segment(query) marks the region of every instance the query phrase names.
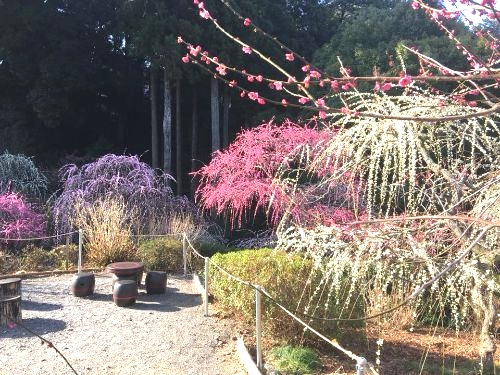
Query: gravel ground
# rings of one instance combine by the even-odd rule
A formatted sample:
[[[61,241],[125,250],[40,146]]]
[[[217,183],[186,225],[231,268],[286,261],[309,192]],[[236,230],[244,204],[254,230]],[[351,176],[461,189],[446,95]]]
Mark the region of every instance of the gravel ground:
[[[66,357],[78,374],[116,374],[237,375],[245,374],[236,351],[236,339],[233,335],[233,324],[228,320],[221,320],[215,317],[203,317],[203,305],[192,280],[178,276],[168,275],[167,294],[147,295],[141,287],[136,304],[130,307],[118,307],[112,302],[111,277],[107,274],[96,274],[95,293],[91,296],[80,298],[73,296],[70,289],[72,274],[22,280],[22,312],[24,325],[53,343]],[[18,326],[14,328],[0,327],[0,375],[39,374],[72,374],[74,373],[54,349],[42,344],[40,339]]]

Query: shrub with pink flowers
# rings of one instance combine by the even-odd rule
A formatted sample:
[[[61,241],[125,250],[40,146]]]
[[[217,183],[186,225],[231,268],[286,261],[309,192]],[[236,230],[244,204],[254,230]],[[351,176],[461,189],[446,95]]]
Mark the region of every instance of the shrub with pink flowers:
[[[21,243],[16,240],[43,236],[45,234],[46,224],[45,217],[41,214],[36,212],[30,204],[25,202],[22,196],[15,193],[0,194],[0,233],[1,241],[10,251],[17,251],[20,247]]]
[[[308,161],[322,151],[324,143],[335,136],[335,132],[327,128],[321,129],[315,126],[301,126],[289,120],[285,120],[282,124],[264,123],[252,129],[242,131],[228,149],[216,152],[210,162],[195,173],[201,180],[195,195],[198,203],[205,209],[215,209],[218,214],[227,214],[233,227],[241,226],[249,218],[261,210],[266,212],[270,225],[276,225],[287,210],[295,222],[325,222],[325,218],[335,218],[338,214],[354,216],[352,197],[360,198],[358,194],[352,194],[353,190],[347,179],[339,178],[337,183],[330,186],[314,184],[320,175],[331,173],[337,167],[329,165],[314,171],[304,169]],[[315,204],[310,204],[313,195]]]

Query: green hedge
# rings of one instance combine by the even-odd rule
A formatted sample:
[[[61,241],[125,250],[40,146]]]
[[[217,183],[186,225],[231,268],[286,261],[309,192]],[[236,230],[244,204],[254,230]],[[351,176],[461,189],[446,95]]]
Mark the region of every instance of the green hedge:
[[[321,292],[313,293],[321,278],[313,269],[312,262],[299,255],[291,255],[285,252],[265,248],[253,250],[243,250],[222,254],[215,254],[211,260],[230,273],[241,279],[261,286],[282,305],[292,312],[296,311],[299,317],[309,303],[314,307],[308,312],[319,317],[329,316],[334,312],[324,310],[329,306],[333,305],[332,301],[327,301],[328,293]],[[255,317],[255,290],[249,286],[236,282],[212,265],[210,269],[210,291],[221,305],[226,309],[240,312],[249,322],[253,322]],[[304,338],[303,331],[303,326],[298,323],[275,304],[263,296],[263,328],[276,339],[284,339],[294,342],[300,342]],[[313,328],[318,329],[324,334],[335,335],[338,331],[337,323],[331,321],[317,320],[312,321],[302,316]]]
[[[156,270],[161,271],[180,272],[183,268],[183,259],[182,242],[176,239],[160,237],[141,241],[138,246],[138,255],[144,266],[146,271]]]

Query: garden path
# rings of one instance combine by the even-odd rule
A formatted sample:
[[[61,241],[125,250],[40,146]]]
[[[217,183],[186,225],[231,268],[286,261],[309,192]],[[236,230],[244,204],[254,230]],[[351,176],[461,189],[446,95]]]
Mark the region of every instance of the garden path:
[[[97,274],[94,294],[87,297],[74,297],[70,290],[72,274],[22,280],[22,293],[23,325],[50,341],[63,353],[78,374],[140,374],[213,375],[246,375],[240,362],[236,351],[236,341],[233,335],[234,326],[230,320],[203,316],[203,305],[192,281],[181,276],[168,276],[166,294],[148,295],[141,289],[136,304],[128,308],[118,307],[112,301],[110,274]],[[72,370],[56,352],[20,326],[13,328],[0,327],[0,375],[41,374],[73,374]]]

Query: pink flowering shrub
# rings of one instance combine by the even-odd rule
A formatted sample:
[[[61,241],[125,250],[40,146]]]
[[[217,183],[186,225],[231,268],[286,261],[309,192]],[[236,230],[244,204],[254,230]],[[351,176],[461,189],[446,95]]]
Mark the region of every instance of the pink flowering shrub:
[[[214,208],[218,214],[228,214],[233,227],[241,226],[246,215],[251,214],[255,215],[259,209],[266,211],[271,226],[276,224],[287,209],[296,221],[313,220],[325,223],[335,220],[335,215],[353,217],[351,208],[342,208],[342,213],[324,216],[325,212],[341,208],[340,199],[345,201],[348,194],[347,187],[342,194],[335,194],[343,189],[321,187],[322,191],[311,183],[322,174],[329,173],[328,169],[317,169],[313,172],[304,172],[307,158],[311,159],[322,150],[323,143],[335,135],[332,130],[308,126],[303,127],[286,119],[282,124],[276,125],[272,122],[264,123],[253,129],[242,131],[226,150],[215,152],[209,164],[194,173],[200,180],[195,196],[197,202],[205,209]],[[293,188],[295,179],[300,179],[299,189]],[[322,213],[318,212],[318,206],[326,209]],[[311,194],[319,195],[311,199]],[[350,216],[345,213],[346,210],[351,212]],[[316,204],[309,204],[312,200]],[[324,206],[318,205],[321,201]]]
[[[43,236],[45,234],[46,222],[44,216],[36,212],[29,203],[26,203],[22,197],[15,193],[0,194],[0,236],[9,249],[14,250],[19,248],[19,242],[12,240],[24,239]]]

